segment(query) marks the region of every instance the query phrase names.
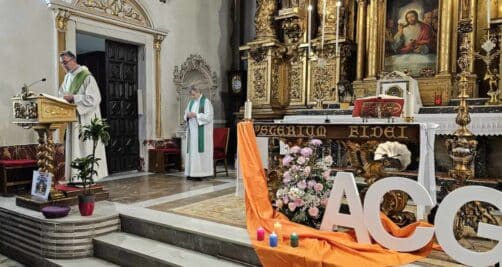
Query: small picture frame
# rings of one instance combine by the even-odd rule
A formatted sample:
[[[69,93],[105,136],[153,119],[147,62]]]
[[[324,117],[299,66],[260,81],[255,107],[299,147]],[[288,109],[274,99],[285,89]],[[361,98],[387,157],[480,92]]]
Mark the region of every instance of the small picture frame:
[[[384,80],[379,82],[377,95],[387,95],[399,97],[406,99],[408,90],[410,90],[409,85],[409,81],[407,80],[390,80],[386,81]]]
[[[34,171],[33,174],[31,191],[31,195],[34,196],[47,200],[48,199],[51,187],[52,180],[52,174],[44,172]]]

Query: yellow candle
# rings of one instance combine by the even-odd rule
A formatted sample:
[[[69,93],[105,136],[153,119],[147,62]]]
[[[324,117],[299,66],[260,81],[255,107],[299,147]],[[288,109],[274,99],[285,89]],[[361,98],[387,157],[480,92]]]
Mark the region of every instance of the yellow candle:
[[[283,241],[283,237],[282,226],[279,221],[278,223],[278,221],[274,223],[274,231],[277,235],[278,237],[278,241],[281,242]]]

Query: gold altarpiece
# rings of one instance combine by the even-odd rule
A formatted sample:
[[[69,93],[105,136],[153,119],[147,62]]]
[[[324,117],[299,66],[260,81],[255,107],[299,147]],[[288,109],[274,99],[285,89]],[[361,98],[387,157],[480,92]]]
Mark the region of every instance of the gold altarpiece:
[[[256,108],[254,114],[256,118],[276,117],[293,113],[295,109],[307,108],[340,102],[337,86],[338,81],[352,81],[355,97],[375,95],[378,78],[385,74],[384,68],[387,7],[394,4],[393,0],[342,0],[339,15],[338,39],[336,33],[337,21],[335,0],[310,0],[313,7],[312,21],[318,21],[317,25],[309,24],[312,31],[311,41],[309,46],[308,0],[284,1],[280,4],[273,0],[256,0],[257,8],[255,16],[256,39],[241,47],[248,65],[248,97]],[[480,47],[486,28],[486,2],[471,0],[442,0],[437,3],[436,56],[435,68],[427,69],[415,76],[418,82],[423,105],[433,105],[435,94],[442,93],[443,104],[447,104],[450,99],[456,97],[458,93],[456,89],[458,39],[457,28],[461,21],[471,21],[474,29],[469,35],[469,39],[476,51]],[[475,72],[471,63],[472,76],[468,77],[469,87],[468,94],[472,97],[477,97],[476,75],[484,75],[481,71]],[[338,40],[339,55],[334,51]],[[403,71],[407,69],[393,69]]]
[[[336,38],[336,0],[326,0],[326,15],[324,20],[320,20],[316,31],[314,23],[308,24],[308,0],[284,1],[279,5],[275,0],[258,0],[255,18],[256,39],[241,47],[248,65],[248,97],[256,108],[254,115],[258,117],[277,117],[294,110],[308,107],[339,103],[337,87],[338,81],[349,79],[349,58],[356,52],[353,38],[346,29],[353,27],[355,21],[347,15],[354,12],[348,8],[341,8],[339,14],[340,19],[339,38]],[[317,17],[322,17],[324,8],[321,0],[311,11],[312,21]],[[274,25],[279,25],[281,37]],[[309,25],[312,31],[309,39]],[[350,1],[343,1],[348,5]]]

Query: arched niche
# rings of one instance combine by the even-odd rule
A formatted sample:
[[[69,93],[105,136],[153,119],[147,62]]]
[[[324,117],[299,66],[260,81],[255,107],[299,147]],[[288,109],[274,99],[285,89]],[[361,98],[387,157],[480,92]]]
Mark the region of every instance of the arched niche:
[[[201,90],[203,94],[213,102],[216,95],[217,87],[217,73],[211,70],[211,69],[202,56],[195,54],[191,54],[181,66],[175,66],[173,77],[174,75],[173,81],[176,87],[178,97],[177,98],[179,104],[178,121],[180,127],[185,123],[183,119],[185,109],[190,99],[189,90],[192,86]]]

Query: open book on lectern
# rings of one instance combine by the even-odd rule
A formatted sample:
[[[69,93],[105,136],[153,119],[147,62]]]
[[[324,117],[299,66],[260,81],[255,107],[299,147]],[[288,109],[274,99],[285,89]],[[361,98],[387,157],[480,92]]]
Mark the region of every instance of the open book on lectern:
[[[55,101],[67,104],[70,103],[63,98],[59,97],[58,97],[51,95],[42,93],[39,95]]]
[[[394,96],[386,95],[379,95],[375,96],[372,96],[355,99],[354,108],[352,114],[353,117],[375,118],[379,118],[400,117],[403,110],[404,100],[403,98]]]

